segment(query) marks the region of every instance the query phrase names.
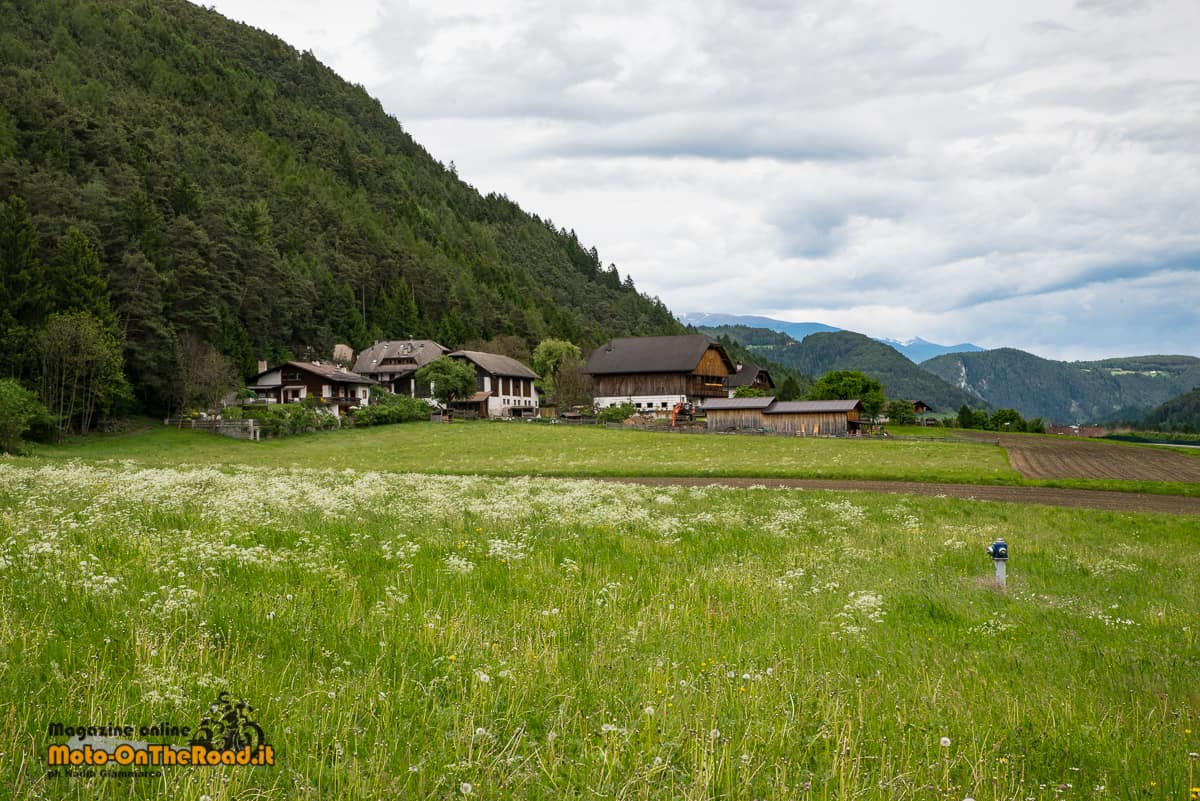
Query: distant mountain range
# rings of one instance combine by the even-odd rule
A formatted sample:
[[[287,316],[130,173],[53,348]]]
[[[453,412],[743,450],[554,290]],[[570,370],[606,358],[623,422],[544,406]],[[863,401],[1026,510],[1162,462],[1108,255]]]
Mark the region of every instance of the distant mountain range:
[[[831,333],[843,330],[833,326],[815,322],[788,322],[762,316],[696,312],[677,314],[678,319],[685,324],[700,327],[738,325],[768,329],[785,333],[799,342],[812,333]],[[983,351],[982,347],[969,343],[961,343],[953,345],[942,345],[919,337],[905,341],[885,338],[874,338],[898,351],[914,364],[948,353]]]
[[[1180,355],[1155,355],[1082,362],[1054,361],[1012,348],[946,353],[915,364],[890,343],[817,323],[779,323],[768,318],[731,315],[686,315],[684,319],[694,325],[702,318],[709,324],[696,326],[713,337],[725,336],[751,353],[816,378],[832,370],[857,369],[880,380],[889,399],[922,399],[939,413],[954,412],[964,403],[973,408],[1014,408],[1027,418],[1040,417],[1052,423],[1069,424],[1148,420],[1147,425],[1184,420],[1188,416],[1172,407],[1156,412],[1159,417],[1147,418],[1151,410],[1200,386],[1200,358]],[[798,333],[808,332],[803,340],[770,326],[718,323],[720,319],[763,320],[793,327]],[[1177,401],[1191,411],[1191,397]],[[929,344],[914,340],[910,345]]]
[[[1200,385],[1200,358],[1179,355],[1156,355],[1110,359],[1088,362],[1067,362],[1048,360],[1020,350],[1004,348],[984,352],[943,355],[922,363],[921,367],[996,408],[1015,408],[1027,417],[1038,416],[1060,423],[1078,423],[1141,419],[1153,408]]]
[[[884,343],[851,331],[824,331],[811,334],[799,342],[788,334],[765,328],[758,328],[742,325],[700,326],[701,331],[715,337],[725,336],[757,356],[795,369],[809,376],[819,377],[830,371],[846,369],[861,371],[881,381],[888,399],[922,400],[938,413],[953,413],[964,403],[977,408],[988,404],[914,364],[894,348]]]

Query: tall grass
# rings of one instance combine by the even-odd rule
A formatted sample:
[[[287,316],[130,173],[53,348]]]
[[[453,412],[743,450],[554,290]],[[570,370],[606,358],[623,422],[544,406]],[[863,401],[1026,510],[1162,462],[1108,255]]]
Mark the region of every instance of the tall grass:
[[[1186,798],[1200,720],[1194,520],[858,494],[610,485],[595,482],[419,476],[344,470],[169,468],[4,461],[0,476],[0,796],[26,798],[426,798],[939,799]],[[222,688],[248,700],[280,757],[277,768],[168,768],[151,780],[45,777],[48,723],[194,723]],[[1008,592],[993,587],[983,547],[999,535],[1012,547]]]

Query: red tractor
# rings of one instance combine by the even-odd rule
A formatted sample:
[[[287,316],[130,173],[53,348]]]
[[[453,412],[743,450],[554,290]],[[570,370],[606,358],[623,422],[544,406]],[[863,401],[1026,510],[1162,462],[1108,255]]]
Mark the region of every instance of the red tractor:
[[[693,422],[695,419],[695,409],[692,403],[685,401],[681,401],[674,406],[672,413],[672,427],[676,427],[679,422]]]

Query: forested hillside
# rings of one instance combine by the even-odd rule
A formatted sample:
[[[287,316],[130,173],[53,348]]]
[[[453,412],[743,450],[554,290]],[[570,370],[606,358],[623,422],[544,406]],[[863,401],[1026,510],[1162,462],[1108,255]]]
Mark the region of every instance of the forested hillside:
[[[1057,423],[1101,422],[1112,419],[1138,419],[1153,407],[1200,384],[1200,359],[1188,356],[1146,356],[1073,363],[1043,359],[1023,351],[1005,348],[977,353],[966,353],[941,356],[923,363],[922,367],[996,407],[1013,408],[1028,417],[1038,416]]]
[[[361,87],[348,84],[306,52],[298,52],[277,38],[181,0],[9,0],[0,3],[0,261],[0,373],[35,383],[44,328],[54,313],[84,312],[118,343],[135,406],[159,413],[171,404],[173,375],[189,354],[225,354],[246,375],[258,360],[328,354],[335,341],[361,348],[382,337],[433,337],[448,346],[510,333],[531,344],[548,335],[588,346],[612,336],[682,332],[661,301],[645,297],[571,233],[525,212],[502,195],[482,196],[424,150]]]
[[[858,333],[845,331],[813,333],[798,342],[787,334],[771,330],[744,326],[718,326],[700,329],[714,336],[725,336],[745,346],[752,352],[816,378],[835,370],[851,370],[860,371],[880,381],[888,399],[922,400],[941,413],[955,412],[964,403],[974,406],[981,406],[979,398],[974,398],[921,369],[892,347]]]
[[[1148,428],[1169,431],[1200,433],[1200,386],[1191,391],[1171,399],[1152,410],[1144,420],[1143,425]]]

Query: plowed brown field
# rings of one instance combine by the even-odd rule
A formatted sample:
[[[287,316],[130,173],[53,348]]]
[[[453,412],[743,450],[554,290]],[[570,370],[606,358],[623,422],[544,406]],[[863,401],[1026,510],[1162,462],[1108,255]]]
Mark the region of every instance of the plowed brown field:
[[[1044,437],[1000,436],[1000,445],[1007,450],[1012,467],[1027,478],[1042,479],[1077,478],[1185,482],[1200,482],[1200,457],[1159,447],[1129,445],[1110,442],[1095,442]]]
[[[805,490],[855,491],[908,494],[987,501],[1096,509],[1123,512],[1156,512],[1172,514],[1200,515],[1200,497],[1196,497],[1029,486],[1005,486],[888,481],[756,478],[642,477],[588,479],[655,486],[723,486],[736,488],[759,487]]]

